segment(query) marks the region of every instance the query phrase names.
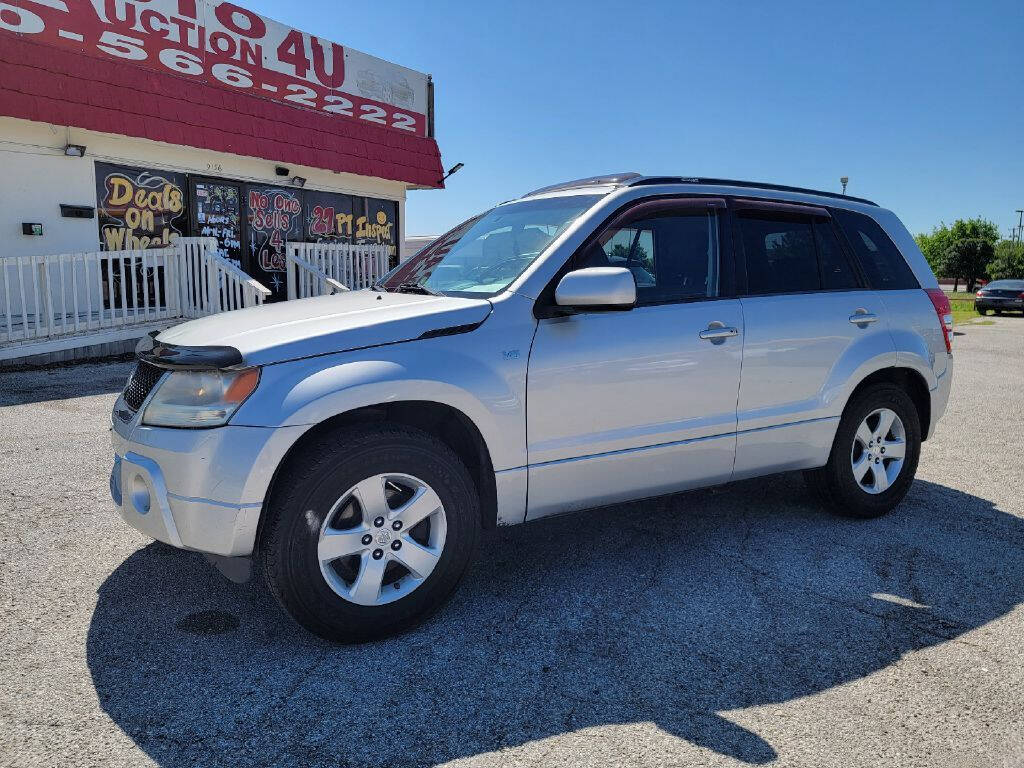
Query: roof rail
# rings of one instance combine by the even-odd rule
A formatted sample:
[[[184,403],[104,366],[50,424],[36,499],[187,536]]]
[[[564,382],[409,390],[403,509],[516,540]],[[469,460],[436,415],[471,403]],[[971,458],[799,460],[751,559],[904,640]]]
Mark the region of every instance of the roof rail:
[[[863,203],[877,207],[877,203],[867,199],[831,192],[769,183],[735,180],[707,178],[664,176],[636,178],[628,182],[625,186],[635,186],[661,184],[698,184],[718,186],[727,186],[758,189],[807,194]]]
[[[564,182],[540,188],[527,193],[522,197],[529,197],[540,194],[593,186],[620,185],[644,178],[637,172],[625,172],[614,174],[608,174]]]

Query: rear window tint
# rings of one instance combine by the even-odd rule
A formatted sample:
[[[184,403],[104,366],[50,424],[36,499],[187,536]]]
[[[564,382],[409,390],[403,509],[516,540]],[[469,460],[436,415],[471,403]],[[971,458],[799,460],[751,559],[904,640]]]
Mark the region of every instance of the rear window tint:
[[[831,222],[826,219],[815,220],[814,227],[819,251],[822,284],[824,289],[829,290],[855,289],[860,287],[858,279],[840,244]]]
[[[740,215],[739,222],[746,262],[748,287],[747,294],[754,295],[816,291],[821,289],[811,218],[802,216],[776,216],[769,213],[753,212]]]
[[[882,290],[893,290],[919,288],[919,284],[909,266],[895,245],[882,229],[871,217],[848,210],[836,209],[834,215],[844,231],[863,270],[872,288]]]

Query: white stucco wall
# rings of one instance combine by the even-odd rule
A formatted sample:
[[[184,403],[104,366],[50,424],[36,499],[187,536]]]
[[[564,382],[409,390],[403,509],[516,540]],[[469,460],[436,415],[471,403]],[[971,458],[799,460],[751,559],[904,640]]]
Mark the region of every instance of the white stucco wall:
[[[244,181],[279,184],[284,180],[275,175],[275,165],[287,165],[291,175],[307,178],[306,188],[398,201],[398,244],[404,242],[406,183],[327,171],[299,165],[240,156],[10,118],[0,117],[0,256],[48,254],[99,250],[98,220],[63,218],[58,204],[63,203],[96,207],[95,162],[107,162],[206,175]],[[21,222],[42,223],[44,236],[23,236]],[[66,157],[63,150],[67,144],[86,145],[85,158]]]

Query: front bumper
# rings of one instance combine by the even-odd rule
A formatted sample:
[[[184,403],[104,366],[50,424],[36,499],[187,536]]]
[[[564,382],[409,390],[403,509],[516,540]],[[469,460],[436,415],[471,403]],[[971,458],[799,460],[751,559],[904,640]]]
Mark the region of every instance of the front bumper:
[[[110,477],[110,494],[123,520],[149,537],[177,547],[228,556],[244,556],[252,553],[261,509],[273,475],[287,451],[306,427],[273,428],[229,426],[207,429],[174,429],[140,425],[136,414],[127,422],[119,415],[127,412],[120,398],[114,410],[111,433],[114,461]]]

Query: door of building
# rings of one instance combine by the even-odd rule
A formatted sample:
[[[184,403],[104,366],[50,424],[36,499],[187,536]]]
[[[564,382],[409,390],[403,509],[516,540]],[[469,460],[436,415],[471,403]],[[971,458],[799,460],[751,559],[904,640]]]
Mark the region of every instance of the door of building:
[[[244,269],[244,249],[242,219],[242,185],[218,179],[200,178],[192,177],[190,186],[192,218],[191,235],[199,237],[214,237],[218,242],[217,253]]]

